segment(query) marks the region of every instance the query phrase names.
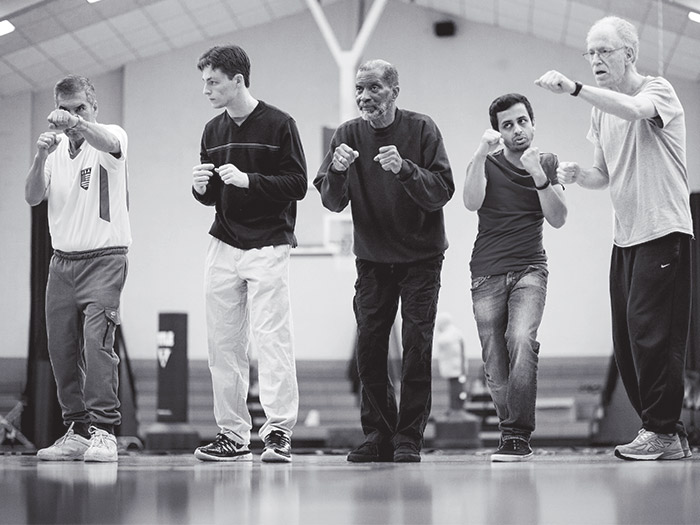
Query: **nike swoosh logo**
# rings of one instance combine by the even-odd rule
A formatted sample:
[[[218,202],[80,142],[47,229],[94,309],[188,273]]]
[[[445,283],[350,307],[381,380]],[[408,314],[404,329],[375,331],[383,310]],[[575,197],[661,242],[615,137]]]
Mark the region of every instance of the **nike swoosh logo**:
[[[663,269],[671,265],[669,264],[671,263],[666,263],[668,264],[662,264],[661,267]]]

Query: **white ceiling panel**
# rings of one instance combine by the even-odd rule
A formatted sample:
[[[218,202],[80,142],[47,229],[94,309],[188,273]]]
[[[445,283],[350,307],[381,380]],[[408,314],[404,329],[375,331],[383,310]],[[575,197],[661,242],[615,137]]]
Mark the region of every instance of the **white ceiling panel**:
[[[192,19],[205,28],[209,24],[217,24],[223,21],[228,21],[230,18],[230,14],[224,5],[218,2],[210,4],[207,8],[191,12]]]
[[[47,62],[47,56],[36,47],[30,47],[19,50],[3,57],[9,64],[17,68],[23,68],[27,66],[31,66]]]
[[[558,14],[545,11],[540,11],[536,10],[533,14],[532,27],[532,33],[545,40],[552,42],[558,42],[561,38],[565,25],[565,18]]]
[[[183,17],[187,15],[181,4],[178,0],[162,0],[144,8],[155,20],[159,22],[176,17]]]
[[[473,22],[491,25],[495,23],[496,16],[493,8],[485,8],[489,4],[486,2],[479,2],[478,5],[471,5],[467,6],[462,10],[467,15],[461,15],[468,20]]]
[[[64,74],[79,74],[86,68],[96,63],[96,58],[94,54],[89,53],[81,48],[80,50],[53,57],[53,61],[64,71]],[[50,84],[54,84],[59,78],[54,78]]]
[[[146,58],[159,55],[173,50],[172,46],[161,39],[159,39],[154,42],[149,44],[145,44],[139,47],[138,52],[140,58]]]
[[[146,16],[143,10],[135,10],[122,14],[110,19],[110,23],[114,28],[115,30],[123,33],[127,33],[143,29],[148,30],[151,26],[151,19]]]
[[[53,85],[56,79],[44,80],[46,76],[64,71],[100,74],[132,61],[152,56],[200,41],[208,41],[240,29],[263,24],[275,19],[307,11],[306,0],[106,0],[90,5],[84,0],[0,0],[0,15],[9,16],[17,28],[15,32],[0,38],[0,97],[20,91],[43,89]],[[435,11],[442,17],[464,18],[467,22],[487,24],[534,35],[544,40],[582,52],[585,46],[585,36],[592,23],[603,16],[614,14],[631,19],[638,26],[642,48],[640,66],[658,71],[659,23],[663,23],[664,72],[697,82],[700,78],[700,25],[687,21],[687,10],[668,0],[662,2],[662,17],[658,16],[658,0],[389,0],[414,4]],[[320,0],[324,7],[335,2],[361,0]],[[364,0],[365,9],[369,8],[373,0]]]
[[[74,32],[76,38],[84,44],[91,47],[100,43],[106,40],[113,40],[117,38],[116,32],[106,20],[92,25],[84,27]]]
[[[550,0],[535,0],[532,2],[535,14],[542,13],[553,14],[563,18],[568,14],[570,2],[562,1],[554,2]]]
[[[306,3],[302,0],[267,0],[268,9],[274,17],[283,17],[295,14],[306,9]]]
[[[266,10],[258,8],[260,9],[250,9],[246,11],[241,11],[240,13],[236,12],[237,19],[243,27],[260,25],[269,22],[271,19],[270,14]]]
[[[71,53],[78,52],[83,48],[78,41],[70,34],[63,34],[57,37],[40,43],[36,46],[47,56],[52,57],[64,55]]]
[[[36,78],[42,81],[55,82],[59,77],[66,75],[65,71],[58,67],[52,62],[44,62],[23,67],[23,74],[30,78]]]

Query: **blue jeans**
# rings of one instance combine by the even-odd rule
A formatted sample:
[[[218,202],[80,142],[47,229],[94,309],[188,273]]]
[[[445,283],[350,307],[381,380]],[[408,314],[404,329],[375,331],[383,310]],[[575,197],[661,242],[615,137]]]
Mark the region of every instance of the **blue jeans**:
[[[500,422],[499,427],[504,436],[515,435],[528,439],[535,428],[535,410],[539,345],[536,339],[545,304],[548,275],[546,265],[532,265],[523,270],[496,275],[473,278],[471,290],[474,313],[481,344],[486,380]]]

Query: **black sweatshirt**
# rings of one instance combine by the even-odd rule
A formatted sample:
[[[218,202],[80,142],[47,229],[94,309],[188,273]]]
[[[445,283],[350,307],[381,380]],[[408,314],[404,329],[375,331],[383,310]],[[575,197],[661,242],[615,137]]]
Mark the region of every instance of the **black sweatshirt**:
[[[217,168],[224,164],[232,164],[250,177],[250,187],[246,189],[224,184],[216,172],[210,179],[205,193],[201,195],[192,189],[194,197],[200,202],[216,209],[214,221],[209,231],[212,236],[236,248],[251,249],[284,244],[296,246],[294,231],[296,219],[296,202],[305,196],[307,189],[306,161],[295,121],[283,111],[259,101],[257,106],[239,127],[225,111],[206,124],[201,141],[200,159],[202,163],[213,163]]]
[[[358,258],[380,263],[403,263],[424,260],[443,253],[448,245],[444,225],[443,207],[452,196],[455,190],[451,169],[440,132],[430,117],[409,111],[397,109],[394,122],[386,128],[376,129],[359,117],[341,125],[335,132],[328,151],[314,181],[325,207],[334,212],[342,211],[350,202],[354,227],[354,253]],[[404,162],[398,174],[383,170],[379,163],[373,160],[381,146],[395,145]],[[359,156],[345,173],[332,170],[332,158],[335,148],[342,142],[359,152]]]

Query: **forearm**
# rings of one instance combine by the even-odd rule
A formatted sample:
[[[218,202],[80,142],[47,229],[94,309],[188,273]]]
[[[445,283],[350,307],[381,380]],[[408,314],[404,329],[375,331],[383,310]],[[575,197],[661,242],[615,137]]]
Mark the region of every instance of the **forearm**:
[[[580,91],[578,97],[604,112],[618,117],[628,121],[634,121],[643,119],[652,118],[657,114],[655,107],[647,97],[633,96],[611,90],[588,85],[584,85]]]
[[[575,182],[579,184],[581,187],[589,189],[601,189],[606,188],[609,184],[609,176],[596,166],[586,169],[581,168]]]
[[[546,188],[537,191],[543,213],[548,223],[555,228],[560,228],[566,222],[568,211],[561,186],[549,184]]]
[[[340,212],[347,206],[349,202],[347,172],[337,172],[332,169],[330,160],[331,156],[327,155],[313,183],[316,188],[320,193],[323,206],[329,210],[335,212]]]
[[[31,206],[35,206],[41,203],[45,199],[47,186],[44,171],[45,162],[46,158],[37,153],[27,176],[25,186],[25,201]]]
[[[486,155],[481,155],[477,154],[471,160],[467,168],[465,182],[463,192],[463,201],[466,208],[471,211],[477,211],[481,206],[485,197],[486,186],[485,165]]]
[[[404,168],[397,174],[397,178],[407,193],[416,204],[427,212],[436,211],[444,207],[454,194],[454,184],[449,166],[445,163],[440,163],[426,168],[422,168],[411,161],[403,160]]]
[[[81,133],[87,142],[97,150],[114,154],[121,153],[121,145],[118,137],[111,132],[106,126],[95,122],[91,122],[81,119],[72,129]]]
[[[265,175],[258,173],[249,173],[250,188],[264,195],[270,200],[279,202],[296,201],[303,199],[306,194],[308,187],[308,183],[305,172],[295,171],[297,172],[283,172],[277,175]]]

